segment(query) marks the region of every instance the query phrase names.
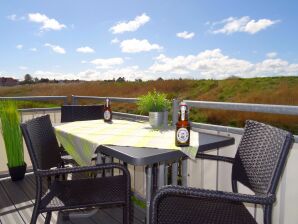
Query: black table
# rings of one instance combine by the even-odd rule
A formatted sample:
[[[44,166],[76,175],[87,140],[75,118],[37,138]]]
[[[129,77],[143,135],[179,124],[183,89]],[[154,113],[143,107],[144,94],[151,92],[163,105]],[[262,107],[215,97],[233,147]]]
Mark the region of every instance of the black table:
[[[154,180],[157,180],[159,187],[163,186],[165,182],[165,175],[167,175],[167,172],[165,172],[166,162],[170,161],[176,161],[180,159],[183,158],[182,163],[182,170],[185,172],[182,172],[182,184],[185,185],[187,176],[187,157],[182,151],[151,148],[134,147],[130,147],[110,145],[102,145],[98,147],[98,152],[119,159],[125,163],[137,166],[146,166],[146,194],[147,214],[149,213],[150,202],[152,194],[155,190],[153,186],[155,185]],[[235,141],[233,137],[221,136],[211,134],[202,132],[197,132],[198,134],[199,142],[198,153],[202,153],[209,150],[216,149],[234,144]],[[177,184],[177,169],[178,165],[177,162],[172,163],[172,175],[174,180],[172,183]],[[158,178],[156,178],[156,172],[152,172],[152,168],[154,167],[154,164],[159,164],[158,169]],[[149,216],[147,215],[147,219],[147,223],[149,223]]]

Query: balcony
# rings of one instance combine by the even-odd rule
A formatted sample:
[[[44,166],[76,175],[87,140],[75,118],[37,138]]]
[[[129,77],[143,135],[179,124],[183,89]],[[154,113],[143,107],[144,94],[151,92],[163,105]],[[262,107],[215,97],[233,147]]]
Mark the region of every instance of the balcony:
[[[0,136],[0,170],[2,178],[0,182],[0,223],[29,223],[33,207],[35,190],[34,179],[32,173],[28,173],[23,181],[19,183],[11,182],[7,176],[6,157],[2,138]],[[298,182],[296,177],[296,173],[298,160],[298,136],[295,136],[295,143],[289,155],[287,164],[277,191],[277,200],[274,206],[272,219],[274,224],[281,223],[298,223],[298,215],[295,202],[298,200]],[[227,191],[231,191],[230,175],[231,173],[231,165],[214,161],[194,160],[188,160],[187,165],[187,177],[186,182],[187,186]],[[191,107],[214,109],[225,109],[242,111],[265,112],[298,115],[298,108],[293,106],[256,105],[244,104],[222,103],[191,101],[186,101]],[[242,129],[223,126],[197,123],[193,123],[193,127],[197,130],[219,135],[231,136],[235,138],[235,145],[213,150],[207,153],[209,154],[233,157],[242,134]],[[73,219],[70,221],[63,220],[63,214],[56,213],[52,219],[52,223],[121,223],[121,210],[113,209],[104,209],[88,219]],[[143,198],[146,192],[145,167],[141,166],[133,166],[129,165],[132,183],[132,189],[136,197]],[[43,109],[25,109],[21,111],[23,121],[45,114],[50,114],[53,123],[60,123],[60,108],[45,108]],[[247,207],[258,223],[263,223],[262,216],[262,208],[248,203]],[[134,209],[134,223],[144,223],[145,211],[137,207]],[[144,116],[141,116],[121,113],[115,113],[115,116],[127,119],[148,119]],[[102,100],[106,97],[84,97],[74,96],[71,102],[76,103],[82,99]],[[115,98],[111,101],[134,103],[137,99]],[[178,119],[175,115],[177,112],[177,101],[173,100],[173,106],[174,110],[173,115],[173,120]],[[239,186],[239,192],[244,193],[251,193],[248,189],[243,186]],[[30,160],[25,149],[25,159],[30,171]],[[172,161],[168,165],[168,171],[174,173]],[[167,184],[175,184],[180,177],[173,177],[172,182]],[[42,98],[28,98],[28,100],[39,100]],[[43,223],[44,216],[39,219],[39,223]]]

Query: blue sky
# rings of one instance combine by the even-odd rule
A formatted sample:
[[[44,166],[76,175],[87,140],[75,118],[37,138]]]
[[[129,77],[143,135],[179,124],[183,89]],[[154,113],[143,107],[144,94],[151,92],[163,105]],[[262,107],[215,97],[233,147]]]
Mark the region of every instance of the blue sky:
[[[18,1],[13,0],[0,2],[0,27],[1,31],[0,52],[0,76],[11,76],[22,79],[27,72],[35,77],[44,77],[60,79],[84,79],[88,80],[109,79],[123,76],[127,79],[133,80],[137,78],[148,79],[155,79],[159,77],[168,78],[222,79],[233,75],[242,77],[298,75],[298,17],[297,12],[298,4],[295,0],[277,1],[235,1],[212,0],[208,1],[193,0],[189,1],[169,0],[114,0],[104,1],[92,0],[86,1],[54,0],[42,1],[24,0]]]

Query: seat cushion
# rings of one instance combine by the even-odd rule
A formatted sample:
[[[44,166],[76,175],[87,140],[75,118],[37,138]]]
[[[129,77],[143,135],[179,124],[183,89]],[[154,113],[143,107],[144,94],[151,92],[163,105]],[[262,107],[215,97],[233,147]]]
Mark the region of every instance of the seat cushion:
[[[58,208],[69,208],[88,207],[96,205],[117,204],[123,204],[126,200],[127,190],[125,178],[121,174],[120,176],[106,177],[102,178],[86,179],[75,180],[61,181],[55,181],[50,187],[48,191],[42,199],[41,204],[41,210],[55,210]]]
[[[166,197],[161,200],[158,206],[157,214],[158,220],[157,224],[226,224],[256,224],[256,222],[252,216],[247,210],[243,204],[241,203],[224,200],[201,198],[192,198],[176,197],[172,196],[170,197]]]

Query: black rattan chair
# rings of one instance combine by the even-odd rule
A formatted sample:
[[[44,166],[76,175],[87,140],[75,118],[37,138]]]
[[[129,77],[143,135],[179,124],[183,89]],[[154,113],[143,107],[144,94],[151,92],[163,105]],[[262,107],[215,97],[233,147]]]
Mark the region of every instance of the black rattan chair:
[[[123,206],[123,223],[130,223],[131,218],[130,183],[130,174],[126,167],[120,164],[105,164],[94,166],[67,168],[63,168],[63,162],[60,156],[58,144],[48,115],[36,118],[21,124],[21,128],[33,166],[33,170],[36,178],[36,199],[32,217],[31,224],[35,224],[39,213],[47,213],[45,223],[50,223],[51,215],[51,211],[63,211],[71,209],[88,208],[107,206]],[[117,169],[121,170],[123,174],[118,176],[95,178],[91,178],[85,174],[104,169]],[[83,173],[82,178],[80,179],[65,180],[62,175]],[[47,184],[44,184],[44,180],[47,180]]]
[[[103,115],[104,105],[62,105],[61,108],[61,123],[68,122],[78,121],[91,120],[103,119]]]
[[[290,149],[293,142],[293,137],[291,133],[277,128],[254,121],[246,121],[245,130],[238,148],[235,158],[200,154],[197,155],[198,158],[228,162],[232,163],[232,187],[233,192],[227,192],[175,186],[170,186],[162,188],[154,197],[151,204],[151,224],[226,224],[233,224],[256,223],[256,221],[243,204],[244,202],[263,205],[264,211],[264,224],[271,224],[272,206],[276,199],[275,195],[276,189]],[[252,190],[256,194],[250,195],[237,193],[237,182],[240,182]]]
[[[61,108],[61,123],[69,122],[78,121],[92,120],[103,119],[103,115],[104,105],[62,105]],[[75,161],[73,159],[65,150],[62,146],[60,147],[61,151],[62,159],[67,163],[74,165],[77,165]],[[94,155],[92,159],[92,160],[96,160],[97,156],[98,155]]]

